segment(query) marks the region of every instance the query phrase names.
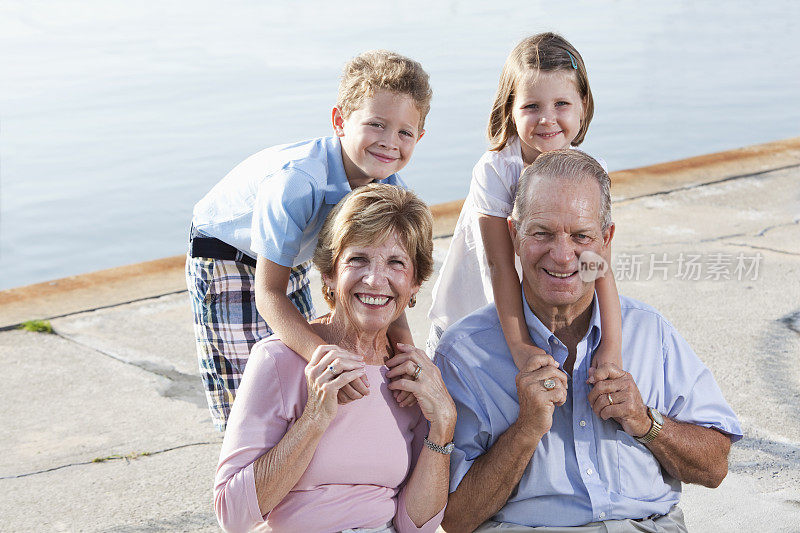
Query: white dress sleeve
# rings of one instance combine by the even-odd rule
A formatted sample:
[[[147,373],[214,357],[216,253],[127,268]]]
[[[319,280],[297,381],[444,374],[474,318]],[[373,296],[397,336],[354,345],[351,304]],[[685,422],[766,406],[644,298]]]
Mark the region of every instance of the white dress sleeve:
[[[504,149],[499,152],[487,152],[474,166],[469,195],[477,212],[481,214],[506,218],[510,215],[513,208],[519,178],[524,168],[518,139],[513,138]]]

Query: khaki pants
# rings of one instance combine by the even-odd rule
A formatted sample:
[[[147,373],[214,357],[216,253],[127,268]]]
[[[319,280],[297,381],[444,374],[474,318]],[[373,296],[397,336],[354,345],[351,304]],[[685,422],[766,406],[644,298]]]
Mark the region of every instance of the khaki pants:
[[[651,533],[688,533],[681,510],[676,504],[667,515],[638,519],[612,520],[600,522],[592,522],[581,526],[567,527],[530,527],[516,524],[487,521],[477,528],[474,532],[523,533],[533,532],[538,533],[636,533],[640,532]]]

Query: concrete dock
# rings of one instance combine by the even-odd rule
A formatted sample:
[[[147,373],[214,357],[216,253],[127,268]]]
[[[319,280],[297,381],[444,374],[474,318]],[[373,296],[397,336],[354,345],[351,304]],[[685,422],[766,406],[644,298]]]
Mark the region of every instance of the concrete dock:
[[[222,436],[213,429],[198,374],[190,311],[180,256],[0,292],[0,362],[5,372],[6,408],[2,410],[0,473],[0,531],[219,531],[212,509],[211,488]],[[783,141],[612,174],[613,214],[617,229],[613,245],[615,271],[621,292],[656,307],[676,326],[711,370],[744,426],[745,437],[732,448],[729,474],[718,490],[685,485],[681,504],[691,531],[800,531],[800,137]],[[437,268],[445,255],[460,202],[435,206]],[[418,345],[422,345],[428,329],[426,317],[432,281],[423,286],[417,307],[408,314]],[[54,334],[23,331],[16,326],[30,319],[50,319]],[[323,310],[317,278],[313,292],[318,310]]]

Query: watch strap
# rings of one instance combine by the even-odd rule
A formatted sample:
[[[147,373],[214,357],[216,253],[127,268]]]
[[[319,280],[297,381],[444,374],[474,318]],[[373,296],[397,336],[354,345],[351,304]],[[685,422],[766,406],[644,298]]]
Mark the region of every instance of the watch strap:
[[[437,444],[430,441],[426,436],[424,439],[425,446],[434,451],[446,455],[450,455],[454,448],[454,444],[452,441],[443,446]]]
[[[647,444],[655,440],[662,430],[663,424],[656,418],[659,418],[663,420],[662,416],[653,409],[648,407],[647,412],[648,416],[651,420],[651,424],[650,428],[646,434],[640,437],[633,437],[639,442],[643,444]],[[655,412],[658,416],[656,417],[654,414]]]

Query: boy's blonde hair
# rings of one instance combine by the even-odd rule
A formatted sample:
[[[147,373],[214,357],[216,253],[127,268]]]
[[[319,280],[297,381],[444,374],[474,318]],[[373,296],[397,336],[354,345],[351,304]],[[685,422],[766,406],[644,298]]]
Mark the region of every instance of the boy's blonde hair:
[[[384,50],[373,50],[362,53],[346,63],[339,86],[337,105],[344,118],[348,118],[351,113],[362,106],[364,98],[373,96],[376,90],[384,89],[411,97],[420,115],[419,130],[423,130],[426,117],[429,111],[432,92],[429,82],[429,76],[418,62],[393,52]]]
[[[489,150],[496,151],[502,150],[510,139],[517,134],[513,121],[512,110],[517,84],[521,78],[531,71],[536,75],[541,71],[562,71],[575,73],[577,87],[581,98],[585,101],[583,118],[577,136],[570,142],[575,147],[583,142],[594,112],[594,105],[585,65],[581,56],[574,46],[561,36],[550,31],[525,38],[512,50],[504,65],[490,116],[488,128]]]
[[[433,219],[429,207],[411,191],[397,186],[385,184],[368,184],[353,191],[337,204],[329,214],[320,232],[313,262],[323,276],[333,276],[337,261],[345,247],[380,244],[394,232],[411,259],[414,269],[414,278],[417,285],[421,285],[433,272],[433,248],[432,231]],[[332,309],[334,303],[323,286],[323,296]]]

